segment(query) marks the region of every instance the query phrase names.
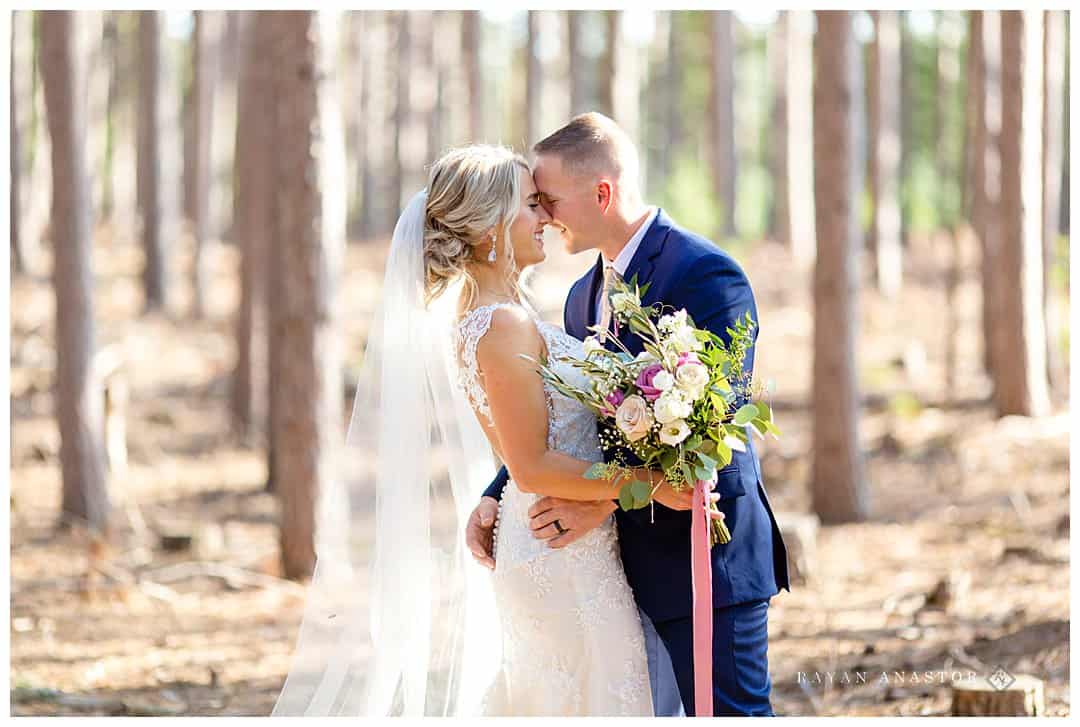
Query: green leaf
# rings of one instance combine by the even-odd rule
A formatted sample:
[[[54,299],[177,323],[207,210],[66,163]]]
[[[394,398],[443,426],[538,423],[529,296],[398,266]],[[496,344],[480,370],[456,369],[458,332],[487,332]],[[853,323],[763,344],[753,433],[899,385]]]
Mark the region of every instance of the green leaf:
[[[689,465],[685,462],[680,462],[680,468],[682,473],[687,483],[693,484],[694,480],[693,473]]]
[[[666,472],[675,466],[678,460],[678,454],[676,450],[672,449],[669,449],[662,452],[660,456],[660,460],[661,468]]]
[[[707,455],[711,455],[715,453],[716,449],[716,444],[714,440],[710,439],[704,441],[698,451],[703,454]]]
[[[607,472],[607,466],[601,461],[590,466],[583,475],[587,479],[594,480],[603,479]]]
[[[779,438],[781,435],[780,431],[772,421],[765,421],[766,430],[775,437]]]
[[[701,463],[704,467],[709,468],[715,469],[717,462],[712,458],[698,451],[696,454]]]
[[[764,402],[755,402],[759,412],[759,416],[764,422],[772,422],[772,414],[770,406]]]
[[[687,439],[684,444],[684,451],[695,451],[702,445],[702,436],[695,434]]]
[[[754,430],[763,440],[768,430],[767,427],[768,423],[758,418],[756,418],[750,422]]]
[[[622,510],[627,511],[634,509],[635,504],[631,489],[631,485],[628,484],[621,488],[619,494],[619,503]]]
[[[700,467],[695,467],[694,472],[698,480],[711,481],[716,471]]]
[[[716,445],[717,462],[722,466],[727,466],[732,461],[732,448],[724,441],[719,441]]]
[[[740,426],[744,426],[750,423],[758,414],[758,410],[755,404],[746,404],[737,411],[734,417],[734,423]]]
[[[651,495],[651,488],[648,482],[638,480],[630,483],[631,493],[637,507],[642,507],[649,502]]]

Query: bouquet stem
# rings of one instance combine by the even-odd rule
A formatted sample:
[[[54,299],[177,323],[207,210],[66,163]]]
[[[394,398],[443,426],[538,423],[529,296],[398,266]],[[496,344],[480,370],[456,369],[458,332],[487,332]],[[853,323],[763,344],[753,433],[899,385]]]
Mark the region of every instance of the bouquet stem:
[[[710,518],[711,525],[710,528],[710,547],[720,544],[725,544],[731,541],[731,535],[723,519],[716,519]],[[719,512],[715,503],[711,503],[709,508],[711,512]]]

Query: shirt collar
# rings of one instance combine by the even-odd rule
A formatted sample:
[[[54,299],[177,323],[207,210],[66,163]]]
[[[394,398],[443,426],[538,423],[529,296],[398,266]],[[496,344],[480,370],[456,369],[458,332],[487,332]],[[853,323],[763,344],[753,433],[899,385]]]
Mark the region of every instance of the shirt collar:
[[[612,266],[620,276],[624,276],[646,233],[657,217],[658,207],[651,207],[649,214],[614,260],[610,262],[602,256],[604,267]]]

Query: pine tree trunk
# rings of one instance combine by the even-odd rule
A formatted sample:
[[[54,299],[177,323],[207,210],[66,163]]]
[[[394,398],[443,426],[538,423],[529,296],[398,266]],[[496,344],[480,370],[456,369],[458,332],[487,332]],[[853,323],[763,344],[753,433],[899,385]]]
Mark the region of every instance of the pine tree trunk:
[[[1039,416],[1049,412],[1046,370],[1046,339],[1042,287],[1042,184],[1042,62],[1043,20],[1041,11],[1001,11],[1002,97],[1001,168],[1001,220],[1003,236],[998,262],[1000,279],[1001,315],[993,319],[1000,332],[995,357],[995,403],[1000,416],[1010,415]]]
[[[786,78],[788,135],[786,143],[788,198],[788,208],[790,216],[790,246],[797,265],[803,270],[813,263],[816,253],[816,227],[815,216],[813,130],[814,106],[812,89],[813,79],[813,45],[812,24],[814,19],[811,11],[787,10],[787,69]]]
[[[1062,305],[1052,286],[1051,275],[1057,251],[1057,233],[1061,202],[1061,181],[1060,172],[1063,155],[1063,124],[1065,52],[1065,14],[1061,11],[1046,10],[1044,14],[1045,28],[1043,50],[1043,61],[1045,75],[1043,93],[1043,156],[1042,160],[1043,180],[1043,301],[1047,331],[1047,352],[1048,376],[1052,389],[1063,390],[1065,386],[1064,364],[1059,334],[1062,326]]]
[[[766,234],[769,239],[789,244],[790,239],[790,222],[788,208],[788,186],[786,148],[787,134],[787,87],[786,83],[787,63],[787,27],[791,11],[781,10],[767,38],[767,63],[771,97],[769,117],[769,140],[767,154],[772,193],[768,203]]]
[[[597,111],[615,120],[616,96],[617,92],[616,87],[617,58],[620,40],[619,25],[620,20],[619,11],[603,11],[606,41],[603,53],[599,62]]]
[[[102,390],[92,365],[95,343],[90,199],[85,154],[85,113],[80,71],[76,64],[75,39],[75,15],[69,11],[43,11],[41,15],[41,65],[52,154],[51,230],[52,234],[56,332],[56,413],[61,439],[60,453],[62,476],[62,527],[77,521],[95,532],[107,532],[110,507],[105,476]]]
[[[735,92],[734,79],[735,42],[733,12],[729,10],[708,12],[710,27],[711,129],[713,158],[712,163],[716,199],[724,209],[723,237],[737,237],[737,229],[735,217],[736,199],[737,161],[735,138],[734,96]]]
[[[9,153],[10,172],[9,205],[11,272],[15,275],[21,275],[27,270],[20,235],[20,217],[21,213],[20,192],[22,169],[21,119],[17,111],[17,85],[18,60],[17,49],[21,41],[18,37],[19,24],[15,22],[18,12],[13,11],[11,25],[9,107],[10,140]]]
[[[160,84],[161,78],[160,11],[139,11],[139,45],[140,49],[137,177],[139,208],[141,220],[141,239],[145,257],[143,275],[146,311],[160,309],[166,306],[167,271],[163,234],[161,178],[161,111]]]
[[[231,394],[234,430],[243,441],[250,445],[259,432],[256,423],[268,420],[269,368],[272,364],[268,346],[273,345],[266,332],[269,301],[269,264],[275,227],[273,223],[273,106],[272,72],[266,61],[273,49],[273,40],[258,13],[243,12],[239,31],[241,51],[238,88],[235,169],[234,226],[240,257],[240,296],[236,321],[237,359]]]
[[[856,113],[853,100],[857,92],[856,51],[849,11],[816,11],[817,31],[814,46],[814,165],[817,237],[817,251],[814,274],[813,453],[811,490],[814,510],[825,524],[861,520],[868,516],[867,492],[860,455],[858,432],[859,397],[854,353],[857,339],[858,279],[856,264],[860,248],[856,210],[853,200],[858,161],[854,150]]]
[[[900,11],[901,98],[900,102],[901,114],[901,149],[900,174],[902,194],[911,184],[912,153],[916,146],[914,123],[916,72],[913,55],[913,42],[908,24],[909,10]],[[909,200],[902,203],[901,212],[901,245],[906,248],[910,248],[910,231],[909,226],[911,205]]]
[[[211,168],[215,90],[217,80],[220,27],[220,14],[216,11],[195,11],[193,100],[194,104],[194,157],[193,174],[194,178],[193,235],[194,249],[191,274],[192,294],[192,313],[196,319],[203,319],[206,313],[205,294],[205,282],[206,274],[203,253],[206,242],[210,234],[210,203],[213,177]]]
[[[570,109],[571,117],[589,111],[588,91],[586,65],[581,46],[584,30],[584,11],[567,10],[566,15],[568,44],[567,49],[569,64]]]
[[[272,429],[276,490],[282,505],[281,547],[283,572],[286,578],[301,579],[311,576],[315,564],[314,535],[319,494],[337,473],[332,471],[335,447],[340,444],[342,386],[339,347],[334,330],[338,281],[344,240],[343,145],[339,110],[335,107],[329,51],[334,48],[329,25],[312,12],[292,11],[272,13],[276,53],[274,79],[277,103],[276,218],[281,233],[275,251],[281,276],[271,323],[274,356],[279,360],[280,385],[271,395],[278,399]]]
[[[900,31],[898,11],[872,11],[875,23],[875,38],[871,47],[869,116],[872,142],[870,146],[870,182],[873,216],[869,234],[876,281],[879,292],[887,298],[894,298],[899,292],[902,280],[902,250],[900,236],[900,125],[901,121],[899,68],[900,64]]]
[[[480,12],[473,10],[462,11],[462,59],[465,70],[468,93],[466,102],[469,115],[468,143],[481,143],[485,141],[483,118],[484,100],[482,94],[483,80],[481,62],[481,54],[482,30]],[[395,208],[395,219],[401,208]]]
[[[538,46],[540,31],[540,11],[529,9],[527,23],[527,36],[525,49],[526,57],[526,137],[525,141],[527,148],[539,141],[541,137],[541,115],[543,108],[542,104],[543,72],[542,64],[538,54]]]

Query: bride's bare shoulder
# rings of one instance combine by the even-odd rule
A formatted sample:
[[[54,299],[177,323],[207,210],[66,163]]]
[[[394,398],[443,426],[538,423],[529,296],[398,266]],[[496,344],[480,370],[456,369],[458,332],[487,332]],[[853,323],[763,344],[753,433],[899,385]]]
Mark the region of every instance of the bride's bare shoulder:
[[[490,313],[490,324],[486,334],[480,341],[477,352],[482,365],[484,360],[493,361],[516,356],[520,353],[536,354],[541,348],[541,337],[532,316],[524,308],[514,305],[496,306]]]

